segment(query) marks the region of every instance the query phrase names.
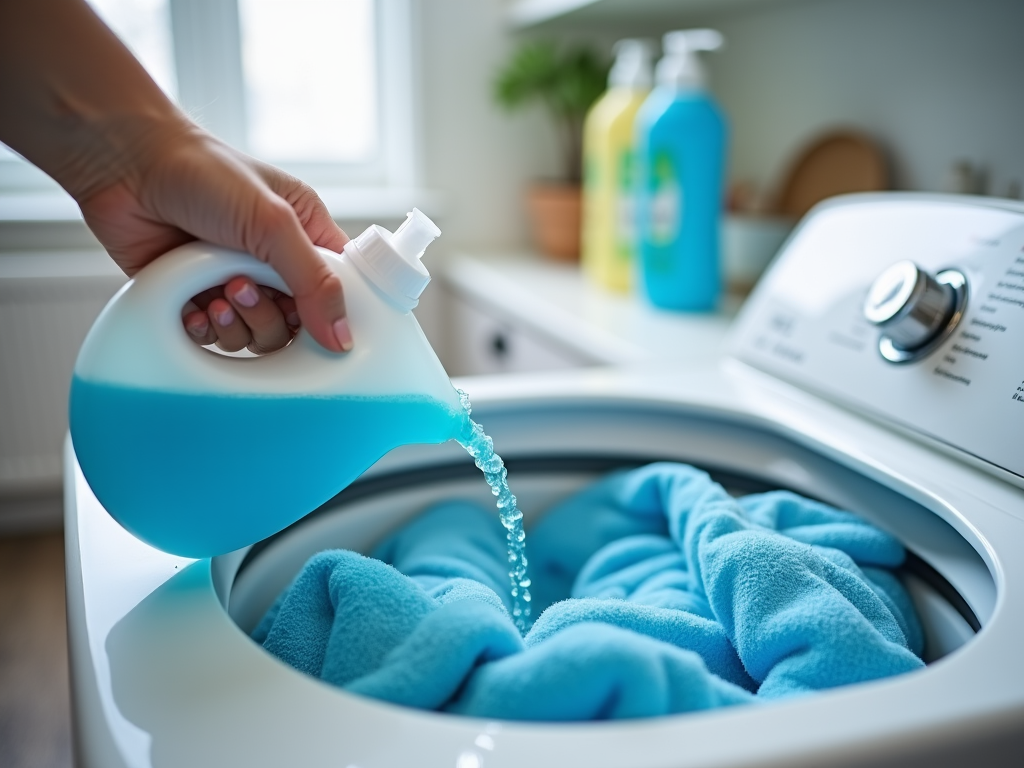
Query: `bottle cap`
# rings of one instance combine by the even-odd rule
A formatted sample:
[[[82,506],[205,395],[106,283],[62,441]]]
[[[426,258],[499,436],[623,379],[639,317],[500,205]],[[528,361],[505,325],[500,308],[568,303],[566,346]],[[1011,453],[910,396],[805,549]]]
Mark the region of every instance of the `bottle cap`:
[[[377,225],[372,225],[344,247],[344,252],[364,275],[368,279],[404,310],[410,310],[417,306],[419,298],[431,278],[421,261],[425,250],[442,232],[425,214],[415,208],[408,215],[406,221],[393,233]]]

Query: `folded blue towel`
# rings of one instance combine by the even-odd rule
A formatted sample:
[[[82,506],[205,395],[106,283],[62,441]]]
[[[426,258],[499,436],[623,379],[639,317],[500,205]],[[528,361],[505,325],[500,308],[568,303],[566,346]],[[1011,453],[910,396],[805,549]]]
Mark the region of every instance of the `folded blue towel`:
[[[505,535],[495,513],[461,501],[435,506],[383,542],[372,559],[339,549],[314,555],[252,634],[267,650],[296,668],[355,693],[399,704],[490,718],[563,721],[655,716],[783,697],[919,669],[923,637],[909,597],[890,569],[901,564],[905,553],[897,540],[851,514],[781,491],[733,499],[704,473],[682,464],[657,464],[611,475],[551,510],[530,532],[529,546],[537,622],[523,639],[509,616]]]

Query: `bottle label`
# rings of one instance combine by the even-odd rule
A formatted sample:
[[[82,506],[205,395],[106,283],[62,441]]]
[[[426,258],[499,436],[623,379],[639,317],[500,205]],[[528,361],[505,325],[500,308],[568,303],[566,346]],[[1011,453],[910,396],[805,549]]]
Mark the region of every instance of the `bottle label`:
[[[660,152],[654,158],[651,181],[650,240],[654,246],[666,246],[672,244],[676,239],[679,231],[684,202],[678,174],[671,156],[666,152]]]
[[[625,149],[620,154],[618,161],[618,188],[616,192],[616,253],[620,259],[627,260],[631,258],[634,246],[635,230],[635,210],[634,173],[635,155],[631,149]]]

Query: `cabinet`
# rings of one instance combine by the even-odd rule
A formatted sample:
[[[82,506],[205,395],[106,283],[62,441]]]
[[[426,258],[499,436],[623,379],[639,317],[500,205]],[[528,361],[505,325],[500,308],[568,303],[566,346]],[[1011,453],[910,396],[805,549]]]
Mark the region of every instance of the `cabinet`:
[[[486,306],[478,306],[474,297],[458,296],[450,304],[451,319],[450,347],[452,351],[451,372],[456,375],[528,372],[583,367],[595,364],[594,360],[537,335],[517,319],[497,316]]]

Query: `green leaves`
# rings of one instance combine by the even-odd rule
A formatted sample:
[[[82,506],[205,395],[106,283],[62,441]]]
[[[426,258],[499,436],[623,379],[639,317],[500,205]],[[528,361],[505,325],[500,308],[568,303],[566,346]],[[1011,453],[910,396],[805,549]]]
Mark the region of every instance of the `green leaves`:
[[[608,66],[596,56],[592,50],[582,45],[560,50],[552,41],[533,41],[521,46],[495,80],[495,96],[498,102],[510,110],[534,102],[543,102],[557,119],[581,119],[594,101],[602,94],[606,86]]]
[[[499,73],[494,83],[495,99],[509,111],[534,103],[542,103],[556,121],[561,135],[565,154],[565,169],[568,179],[575,182],[580,179],[580,147],[583,120],[589,108],[605,90],[609,65],[586,46],[560,47],[549,41],[543,40],[524,43]]]

